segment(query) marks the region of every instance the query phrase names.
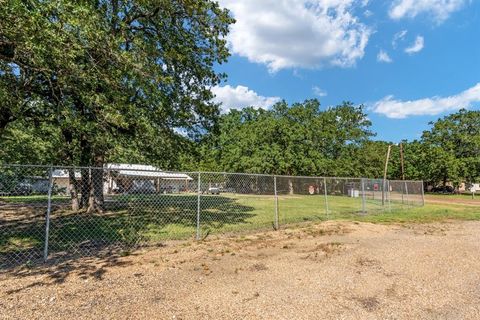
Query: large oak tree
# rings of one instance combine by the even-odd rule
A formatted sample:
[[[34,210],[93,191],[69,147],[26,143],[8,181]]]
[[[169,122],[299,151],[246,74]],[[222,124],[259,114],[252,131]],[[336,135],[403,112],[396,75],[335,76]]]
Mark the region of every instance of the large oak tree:
[[[26,126],[51,126],[50,133],[59,135],[57,147],[61,152],[58,158],[65,164],[100,167],[117,154],[128,154],[128,150],[136,149],[136,153],[152,153],[168,162],[174,142],[181,139],[175,130],[180,128],[186,132],[195,133],[211,126],[218,114],[218,106],[212,103],[210,88],[220,82],[224,76],[214,70],[214,64],[225,62],[229,54],[225,38],[232,20],[227,10],[222,9],[214,0],[111,0],[69,1],[63,0],[0,0],[0,98],[3,102],[0,108],[0,135],[18,120]],[[71,187],[73,206],[89,206],[89,210],[101,210],[103,205],[102,192],[103,169],[91,171],[83,170],[80,203],[75,205],[78,189]]]

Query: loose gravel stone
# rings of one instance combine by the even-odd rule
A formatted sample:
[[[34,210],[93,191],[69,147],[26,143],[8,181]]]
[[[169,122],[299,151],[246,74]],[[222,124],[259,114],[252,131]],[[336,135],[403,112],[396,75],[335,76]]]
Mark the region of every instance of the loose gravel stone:
[[[326,222],[317,224],[308,224],[280,231],[214,239],[201,242],[169,243],[164,247],[134,252],[130,256],[89,257],[45,267],[6,270],[0,273],[0,319],[288,319],[480,319],[480,222],[450,222],[430,224],[386,225],[343,222]]]

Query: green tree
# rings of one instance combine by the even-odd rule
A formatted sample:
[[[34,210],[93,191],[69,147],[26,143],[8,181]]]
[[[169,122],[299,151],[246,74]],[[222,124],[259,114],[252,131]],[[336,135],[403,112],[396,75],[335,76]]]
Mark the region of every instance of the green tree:
[[[220,118],[218,129],[206,137],[205,158],[214,157],[213,165],[222,170],[230,171],[292,175],[333,175],[343,172],[345,162],[339,162],[339,158],[346,153],[345,150],[353,146],[358,146],[365,142],[372,134],[369,129],[370,123],[366,118],[362,107],[347,103],[322,111],[318,100],[308,100],[303,103],[296,103],[290,106],[285,102],[278,103],[270,110],[247,108],[240,111],[234,110]]]
[[[1,106],[0,133],[17,120],[46,123],[57,128],[62,141],[61,155],[58,159],[67,164],[102,167],[105,161],[124,158],[129,152],[159,156],[168,163],[173,152],[161,152],[180,139],[174,128],[180,128],[195,133],[210,128],[218,114],[218,106],[212,103],[210,87],[219,83],[224,76],[213,69],[214,64],[225,62],[228,56],[225,38],[232,20],[227,10],[221,9],[215,1],[148,0],[138,1],[119,0],[74,2],[63,0],[0,0],[0,97],[5,101]],[[89,200],[89,210],[101,210],[103,205],[102,192],[103,170],[93,170],[90,178],[87,171],[83,169],[80,206],[86,206]],[[71,187],[72,198],[76,198],[77,189]]]
[[[433,181],[445,184],[450,181],[456,184],[460,183],[461,181],[472,182],[480,177],[480,111],[473,111],[461,110],[458,112],[444,117],[431,124],[433,129],[424,132],[422,139],[423,143],[427,146],[426,152],[429,156],[430,165],[428,167],[428,175]]]

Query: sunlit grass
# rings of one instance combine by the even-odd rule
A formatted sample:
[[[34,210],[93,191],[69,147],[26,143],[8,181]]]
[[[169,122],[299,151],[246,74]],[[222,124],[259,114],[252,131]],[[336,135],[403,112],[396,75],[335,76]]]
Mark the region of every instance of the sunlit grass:
[[[274,228],[276,219],[276,205],[274,196],[229,194],[213,195],[201,195],[201,210],[198,218],[197,194],[182,194],[178,195],[126,195],[107,197],[107,212],[100,214],[88,214],[84,212],[71,212],[68,208],[68,201],[62,206],[57,206],[52,214],[50,229],[50,251],[66,251],[79,246],[92,247],[114,243],[129,245],[133,243],[192,238],[196,236],[197,220],[199,218],[201,238],[210,234]],[[379,199],[362,202],[361,198],[352,198],[344,196],[330,196],[325,200],[324,195],[279,195],[278,200],[278,223],[280,228],[288,224],[310,221],[339,220],[358,221],[376,223],[422,223],[449,220],[480,220],[480,207],[457,204],[428,204],[423,207],[415,207],[413,202],[402,204],[400,200],[382,203]],[[31,205],[31,212],[21,219],[7,225],[2,223],[2,232],[0,236],[0,253],[4,253],[42,249],[45,229],[44,208],[36,208],[36,204],[46,200],[45,196],[2,197],[14,205],[23,204],[27,207]],[[56,201],[69,200],[64,197],[55,197]],[[450,196],[438,196],[446,198]]]

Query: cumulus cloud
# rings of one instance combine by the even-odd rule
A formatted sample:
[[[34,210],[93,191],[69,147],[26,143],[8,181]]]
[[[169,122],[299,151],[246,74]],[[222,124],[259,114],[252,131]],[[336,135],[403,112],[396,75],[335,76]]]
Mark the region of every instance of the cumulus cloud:
[[[369,2],[356,0],[254,0],[220,0],[221,5],[229,9],[237,21],[231,28],[228,38],[232,53],[245,57],[250,61],[267,65],[270,73],[289,68],[303,68],[310,69],[325,66],[334,66],[349,67],[355,65],[356,61],[363,58],[365,49],[372,31],[355,16],[351,12],[354,7],[361,7]]]
[[[216,103],[221,103],[222,112],[227,112],[233,109],[240,109],[251,106],[257,108],[262,108],[266,109],[270,107],[281,100],[279,97],[268,97],[262,96],[258,94],[254,91],[244,86],[240,86],[233,87],[229,85],[223,86],[216,86],[212,88],[212,92],[215,94],[215,98],[212,100]]]
[[[480,82],[474,86],[456,95],[445,97],[438,97],[438,96],[416,100],[405,101],[397,100],[392,96],[388,96],[375,103],[372,110],[377,113],[382,114],[390,118],[395,118],[399,119],[411,116],[426,115],[436,115],[444,112],[457,110],[463,108],[467,108],[471,107],[475,104],[480,103]]]
[[[408,46],[405,50],[406,53],[410,54],[414,54],[420,52],[424,47],[424,38],[421,36],[417,36],[414,43],[409,47]]]
[[[318,96],[320,97],[324,97],[328,95],[327,91],[317,86],[314,86],[312,89],[313,93]]]
[[[388,54],[388,53],[381,49],[377,56],[377,61],[380,62],[388,63],[392,63],[393,61],[389,55]]]
[[[391,18],[396,20],[404,18],[413,18],[420,14],[425,13],[431,15],[436,22],[440,23],[449,18],[452,13],[461,9],[470,0],[395,0],[389,10],[389,15]]]

